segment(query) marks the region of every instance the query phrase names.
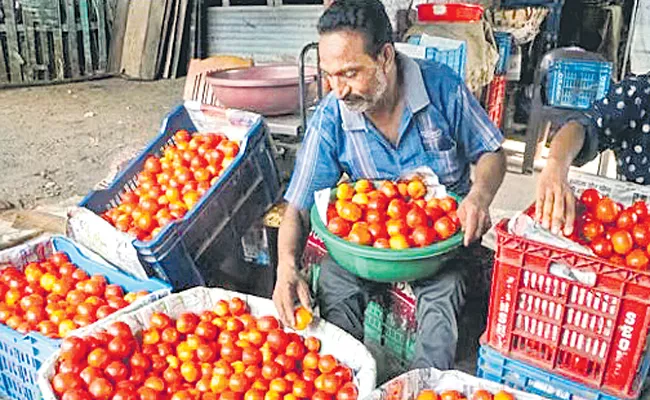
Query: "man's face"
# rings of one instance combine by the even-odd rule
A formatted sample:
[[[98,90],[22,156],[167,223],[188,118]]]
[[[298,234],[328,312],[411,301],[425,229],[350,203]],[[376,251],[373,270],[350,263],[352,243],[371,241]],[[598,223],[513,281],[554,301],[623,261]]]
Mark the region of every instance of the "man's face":
[[[386,59],[382,51],[376,59],[366,53],[364,47],[364,38],[362,34],[350,31],[341,31],[321,35],[319,45],[320,66],[337,98],[343,101],[350,110],[357,112],[364,112],[375,109],[383,100],[388,87]]]

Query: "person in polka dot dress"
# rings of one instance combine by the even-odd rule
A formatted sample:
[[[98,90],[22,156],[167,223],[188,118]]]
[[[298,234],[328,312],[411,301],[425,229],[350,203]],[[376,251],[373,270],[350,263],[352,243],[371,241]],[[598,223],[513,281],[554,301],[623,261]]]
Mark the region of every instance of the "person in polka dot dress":
[[[614,151],[617,161],[617,174],[620,179],[641,184],[650,184],[650,74],[626,78],[618,84],[611,85],[607,96],[593,104],[591,108],[578,116],[574,116],[557,131],[551,143],[547,164],[539,176],[537,185],[536,218],[546,228],[557,234],[562,229],[566,235],[572,234],[575,217],[575,199],[568,183],[568,172],[571,165],[580,166],[594,159],[600,152],[610,149]]]

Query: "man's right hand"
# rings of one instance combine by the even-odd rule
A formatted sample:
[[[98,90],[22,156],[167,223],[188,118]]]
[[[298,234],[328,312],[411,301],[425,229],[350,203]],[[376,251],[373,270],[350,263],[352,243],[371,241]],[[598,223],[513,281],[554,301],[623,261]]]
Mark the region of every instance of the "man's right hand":
[[[538,177],[536,201],[536,220],[541,223],[544,228],[549,229],[555,234],[559,234],[562,229],[566,236],[573,234],[575,215],[575,198],[568,182],[568,168],[549,158],[547,164]]]
[[[273,294],[273,300],[278,311],[281,320],[286,326],[294,327],[294,306],[296,298],[300,301],[301,305],[312,313],[309,285],[299,274],[295,268],[279,266],[277,279]]]

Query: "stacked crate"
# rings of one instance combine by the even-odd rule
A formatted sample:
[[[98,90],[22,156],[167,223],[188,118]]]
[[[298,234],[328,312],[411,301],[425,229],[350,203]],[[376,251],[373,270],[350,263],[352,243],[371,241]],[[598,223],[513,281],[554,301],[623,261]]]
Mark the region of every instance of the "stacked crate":
[[[650,366],[647,350],[650,318],[650,273],[631,269],[594,256],[586,255],[514,235],[508,229],[508,221],[504,220],[496,225],[497,245],[492,280],[487,329],[481,340],[477,376],[501,383],[551,399],[637,399]],[[532,207],[526,214],[535,214]]]
[[[505,113],[506,101],[506,75],[508,68],[508,64],[512,47],[513,39],[511,33],[501,32],[495,32],[495,39],[499,54],[499,60],[496,67],[494,78],[488,87],[485,101],[486,109],[491,120],[497,127],[501,128],[503,124],[503,117]]]

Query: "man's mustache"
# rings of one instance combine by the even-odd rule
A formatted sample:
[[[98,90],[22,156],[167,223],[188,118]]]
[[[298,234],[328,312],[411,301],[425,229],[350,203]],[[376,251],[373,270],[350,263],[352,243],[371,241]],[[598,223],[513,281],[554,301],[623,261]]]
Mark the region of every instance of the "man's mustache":
[[[343,98],[342,101],[346,103],[357,103],[361,102],[366,101],[366,100],[363,96],[351,94],[349,94]]]

